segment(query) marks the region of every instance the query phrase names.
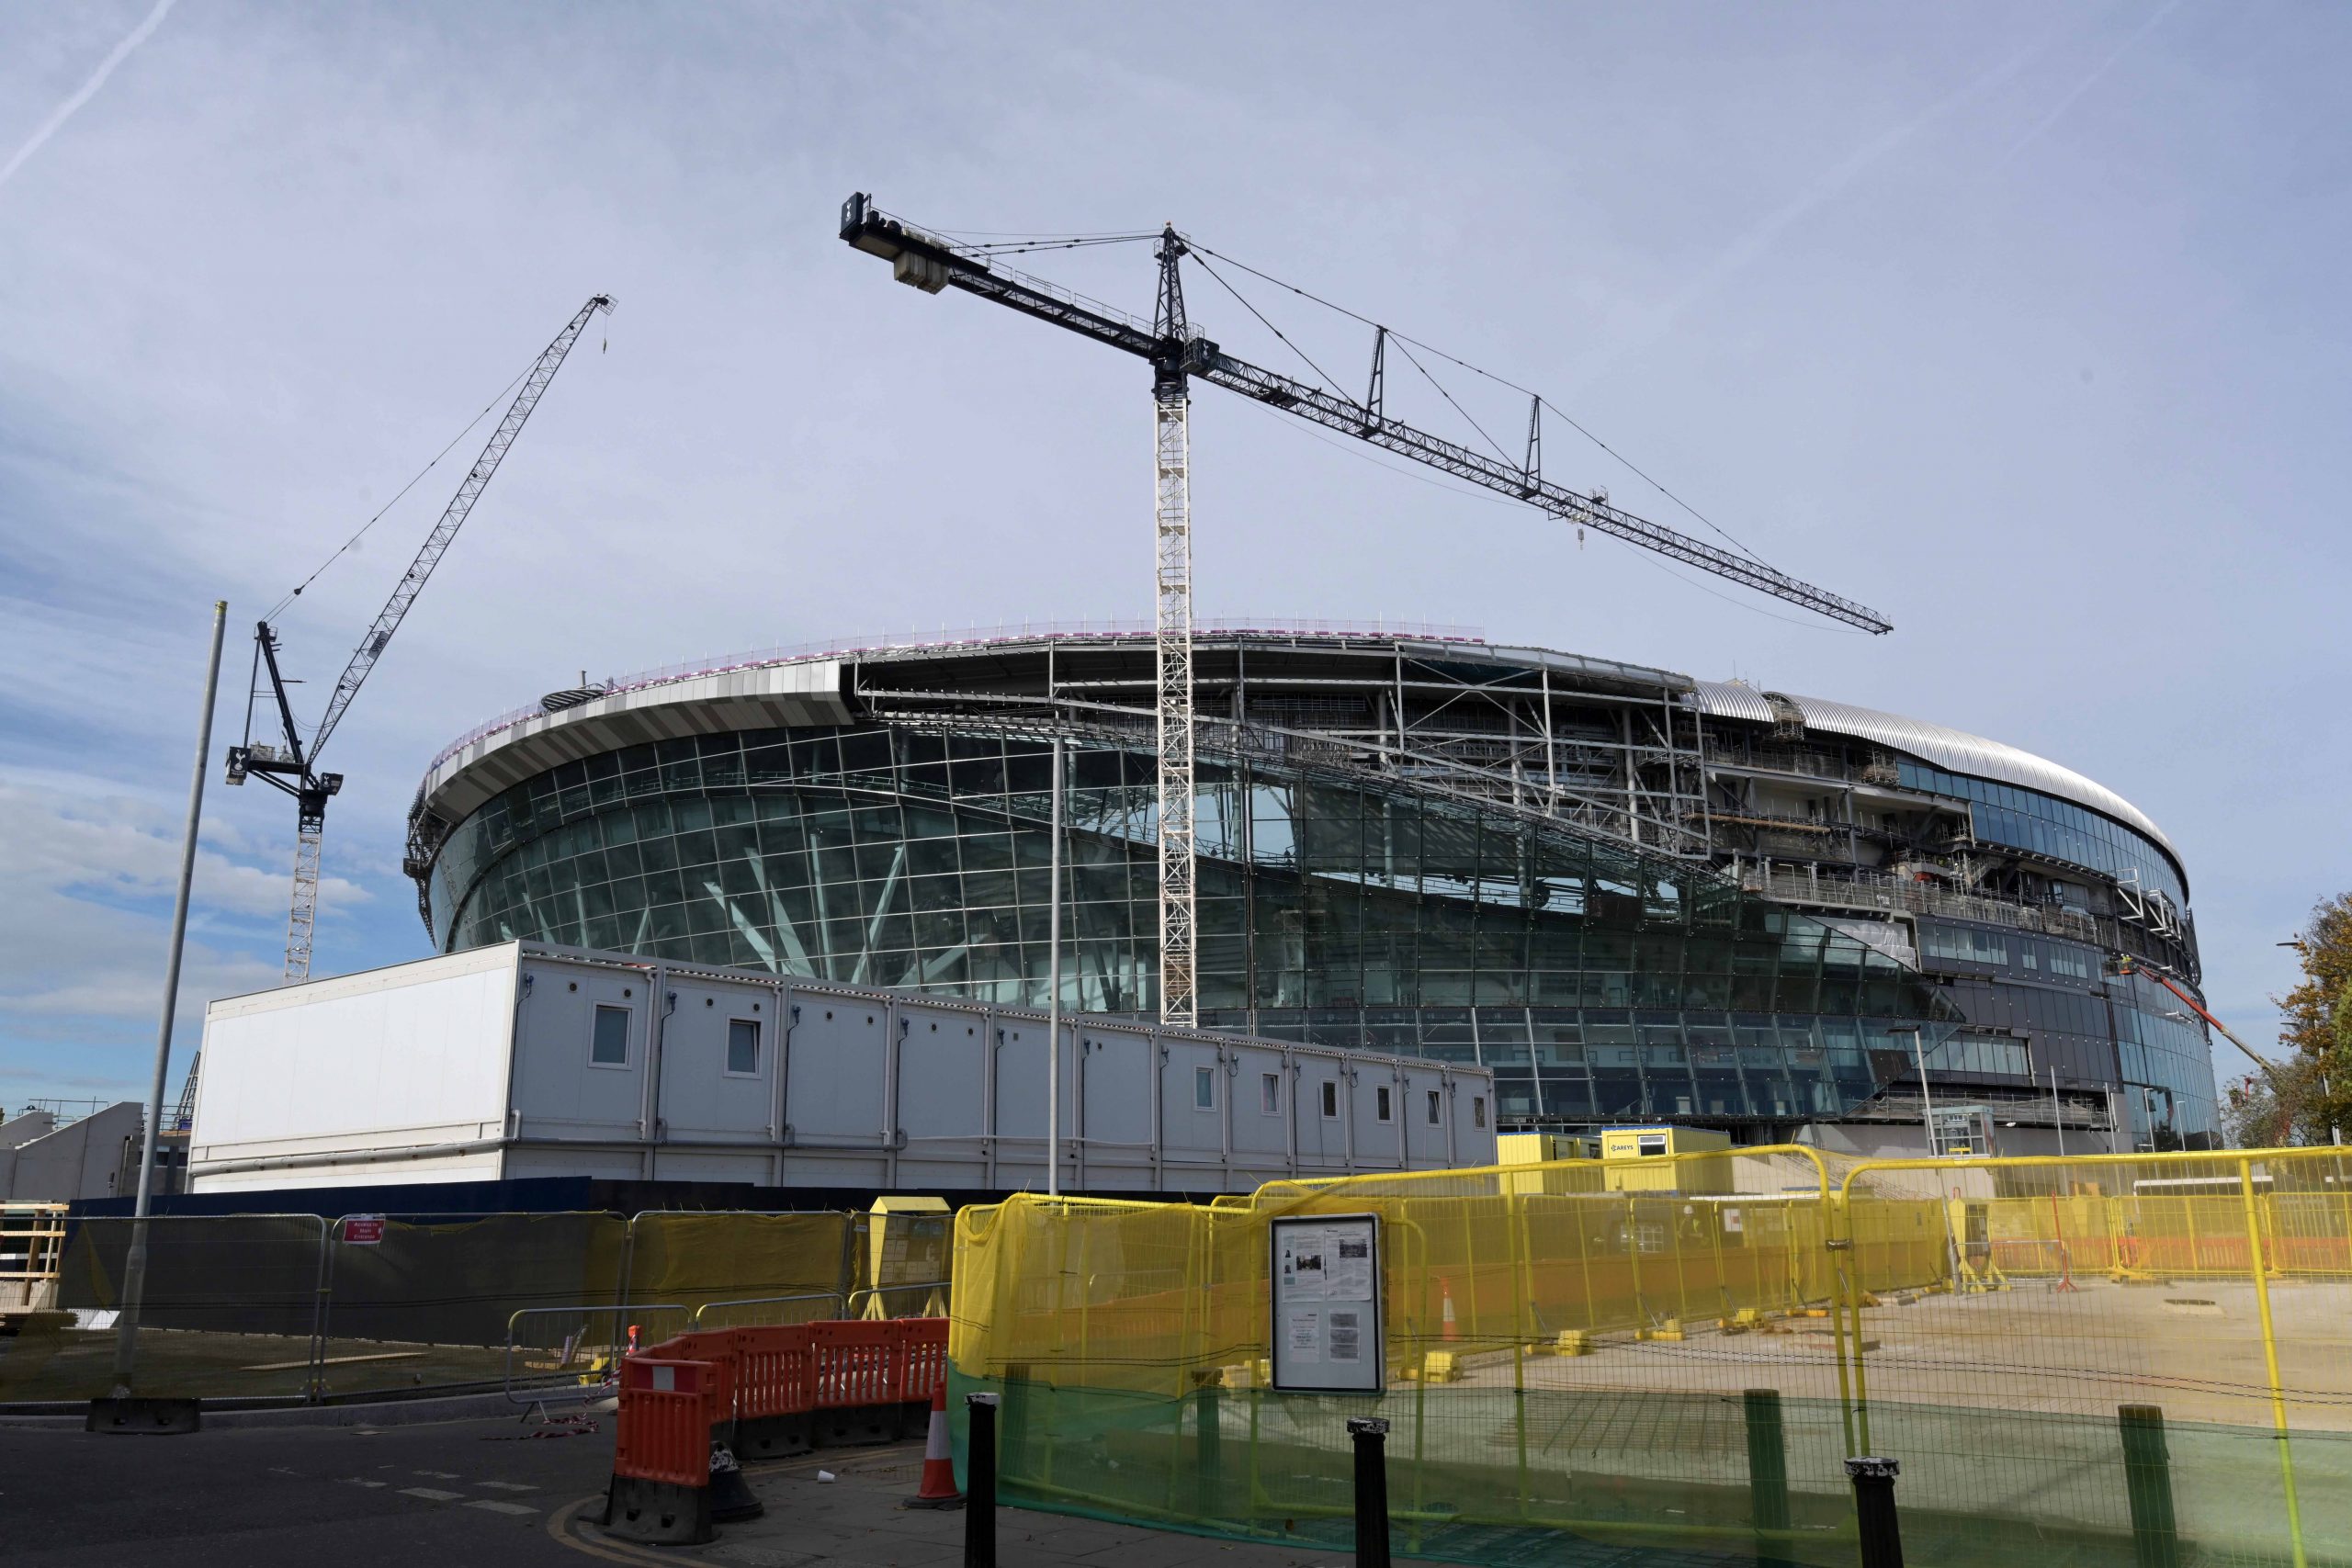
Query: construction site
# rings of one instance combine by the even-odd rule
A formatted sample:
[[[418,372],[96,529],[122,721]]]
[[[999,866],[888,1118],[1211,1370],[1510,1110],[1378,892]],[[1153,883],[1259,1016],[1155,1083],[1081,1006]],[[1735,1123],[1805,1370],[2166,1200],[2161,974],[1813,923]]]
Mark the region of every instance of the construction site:
[[[1438,435],[1401,416],[1389,375],[1497,377],[1365,317],[1362,390],[1241,359],[1193,320],[1186,278],[1208,276],[1287,344],[1236,280],[1338,308],[1178,232],[961,238],[888,214],[860,192],[839,210],[837,237],[921,294],[989,302],[1143,362],[1151,411],[1153,617],[820,641],[571,683],[460,734],[425,764],[403,828],[425,951],[409,963],[318,976],[328,809],[345,783],[321,758],[581,337],[615,302],[592,295],[524,371],[458,490],[311,718],[281,616],[316,573],[254,624],[244,723],[221,775],[291,802],[294,875],[280,987],[210,999],[178,1093],[0,1133],[0,1421],[153,1430],[408,1407],[570,1432],[609,1412],[618,1430],[605,1503],[559,1537],[702,1548],[761,1516],[741,1464],[926,1440],[920,1503],[972,1506],[967,1562],[996,1505],[1211,1541],[1486,1564],[2131,1564],[2352,1563],[2352,1174],[2334,1149],[2224,1150],[2213,1035],[2256,1056],[2208,1010],[2186,862],[2150,816],[2109,786],[2013,745],[1877,709],[1429,625],[1194,618],[1189,403],[1202,383],[1421,469],[1864,635],[1894,629],[1882,613],[1565,483],[1544,457],[1552,404],[1529,392],[1517,451]],[[1084,243],[1148,251],[1153,309],[1133,315],[1014,268],[1008,257]]]

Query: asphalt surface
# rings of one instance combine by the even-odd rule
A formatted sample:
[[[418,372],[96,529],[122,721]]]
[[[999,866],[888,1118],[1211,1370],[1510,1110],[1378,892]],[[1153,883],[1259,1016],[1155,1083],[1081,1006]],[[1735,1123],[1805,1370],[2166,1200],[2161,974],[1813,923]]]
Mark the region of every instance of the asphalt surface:
[[[585,1565],[590,1560],[549,1534],[548,1519],[606,1484],[613,1455],[612,1417],[606,1414],[591,1435],[537,1438],[512,1417],[383,1428],[297,1427],[203,1432],[184,1437],[103,1436],[69,1432],[0,1429],[0,1560],[13,1568],[167,1562],[195,1568],[273,1568],[278,1564],[343,1568],[487,1563]]]

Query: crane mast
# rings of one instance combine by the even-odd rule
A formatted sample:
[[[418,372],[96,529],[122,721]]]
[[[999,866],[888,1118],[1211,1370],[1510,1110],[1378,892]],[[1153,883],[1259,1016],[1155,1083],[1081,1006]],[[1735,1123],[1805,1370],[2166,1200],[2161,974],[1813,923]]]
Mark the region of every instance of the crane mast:
[[[847,244],[890,262],[897,280],[934,295],[954,287],[1146,360],[1153,367],[1155,496],[1158,782],[1161,1018],[1187,1025],[1196,1021],[1193,682],[1188,421],[1190,383],[1204,380],[1534,507],[1581,530],[1589,527],[1874,635],[1892,631],[1892,622],[1868,607],[1796,579],[1750,557],[1718,547],[1617,508],[1600,492],[1582,494],[1542,476],[1540,398],[1532,403],[1525,458],[1517,465],[1396,420],[1385,409],[1385,327],[1375,331],[1371,384],[1362,402],[1237,358],[1194,331],[1185,318],[1179,264],[1190,248],[1170,224],[1162,228],[1155,253],[1160,273],[1151,322],[1007,266],[980,249],[924,230],[878,209],[865,193],[855,193],[841,208],[839,235]]]
[[[1193,673],[1188,379],[1180,350],[1154,358],[1156,634],[1159,909],[1160,1017],[1164,1022],[1191,1026],[1197,1022],[1195,972],[1194,699]],[[1161,344],[1182,345],[1187,337],[1179,263],[1185,248],[1170,226],[1164,230],[1159,248],[1160,276],[1155,313],[1155,333]]]
[[[255,684],[250,691],[245,743],[228,750],[227,783],[237,785],[256,775],[297,799],[298,831],[283,977],[288,984],[308,979],[311,964],[327,802],[341,787],[342,775],[316,772],[317,757],[345,715],[582,331],[595,315],[614,309],[612,297],[599,293],[589,299],[537,358],[485,446],[351,657],[305,747],[277,662],[279,638],[266,620],[256,625]],[[254,742],[251,702],[265,665],[282,735],[282,746]]]

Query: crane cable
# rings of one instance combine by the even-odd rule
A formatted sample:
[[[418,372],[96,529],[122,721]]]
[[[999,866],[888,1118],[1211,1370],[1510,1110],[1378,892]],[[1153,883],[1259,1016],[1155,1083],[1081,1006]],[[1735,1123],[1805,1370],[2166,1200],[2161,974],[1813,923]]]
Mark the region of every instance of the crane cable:
[[[1647,483],[1687,513],[1727,541],[1758,564],[1771,567],[1771,563],[1538,392],[1487,370],[1425,342],[1398,332],[1329,299],[1204,246],[1189,236],[1183,238],[1193,252],[1207,254],[1362,324],[1386,331],[1389,337],[1419,348],[1532,400]]]
[[[1346,392],[1301,348],[1278,328],[1219,274],[1195,256],[1195,263],[1230,294],[1279,340],[1310,367],[1337,396],[1351,403],[1357,401]]]
[[[376,513],[311,573],[267,612],[263,620],[272,622],[343,555],[357,545],[361,538],[413,489],[529,375],[532,366],[526,366],[460,431]],[[539,356],[535,355],[532,365],[536,365]]]

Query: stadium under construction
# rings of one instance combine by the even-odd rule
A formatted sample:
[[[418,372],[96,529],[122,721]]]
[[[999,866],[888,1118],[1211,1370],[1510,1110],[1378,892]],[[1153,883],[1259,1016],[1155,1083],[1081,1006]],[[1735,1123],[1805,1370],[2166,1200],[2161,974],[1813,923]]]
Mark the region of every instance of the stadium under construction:
[[[2205,1029],[2148,971],[2194,989],[2199,970],[2185,867],[2153,820],[2109,788],[2010,745],[1840,703],[1453,633],[1312,624],[1193,631],[1198,1021],[1203,1028],[1487,1069],[1504,1129],[1569,1131],[1639,1121],[1720,1128],[1742,1144],[1797,1139],[1863,1153],[1938,1145],[2029,1154],[2209,1146],[2216,1142],[2213,1073]],[[1148,626],[1028,627],[950,640],[779,650],[578,688],[478,728],[435,759],[412,809],[410,868],[437,951],[523,940],[1032,1008],[1047,1002],[1052,740],[1065,740],[1063,1007],[1106,1019],[1159,1015],[1154,639]]]

